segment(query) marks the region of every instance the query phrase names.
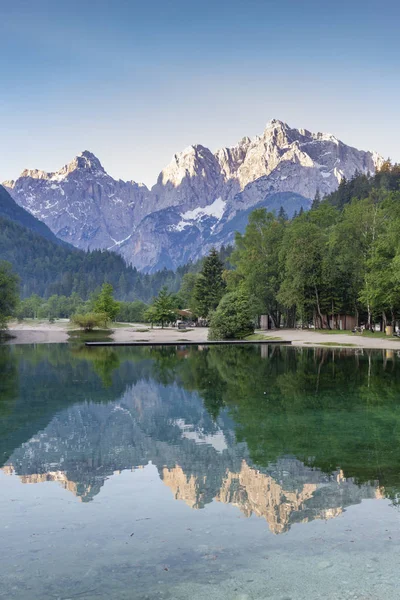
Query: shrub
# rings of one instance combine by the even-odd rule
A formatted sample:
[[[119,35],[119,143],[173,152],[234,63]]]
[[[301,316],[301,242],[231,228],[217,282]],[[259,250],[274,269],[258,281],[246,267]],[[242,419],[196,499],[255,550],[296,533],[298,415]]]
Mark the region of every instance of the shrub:
[[[105,324],[108,320],[108,316],[103,313],[88,313],[86,314],[77,314],[72,316],[71,319],[72,322],[85,331],[92,331],[95,327],[99,327]]]
[[[240,290],[236,290],[223,296],[216,310],[211,314],[210,327],[208,338],[211,340],[236,339],[242,339],[254,332],[254,325],[252,321],[248,296]]]

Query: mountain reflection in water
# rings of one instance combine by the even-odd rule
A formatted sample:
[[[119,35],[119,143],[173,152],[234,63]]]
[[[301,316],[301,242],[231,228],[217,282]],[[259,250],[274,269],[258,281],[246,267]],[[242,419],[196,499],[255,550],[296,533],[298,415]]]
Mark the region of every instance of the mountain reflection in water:
[[[6,376],[0,386],[0,457],[3,473],[18,476],[24,484],[55,481],[86,503],[96,498],[108,478],[124,470],[139,469],[151,463],[156,467],[160,478],[176,499],[195,509],[201,509],[214,501],[234,505],[247,517],[253,514],[266,520],[271,531],[278,534],[288,531],[292,524],[336,517],[346,508],[368,498],[388,497],[396,504],[399,492],[400,432],[400,361],[394,353],[322,349],[298,349],[287,347],[216,347],[151,349],[147,348],[91,349],[62,346],[19,347],[0,347],[0,363]]]

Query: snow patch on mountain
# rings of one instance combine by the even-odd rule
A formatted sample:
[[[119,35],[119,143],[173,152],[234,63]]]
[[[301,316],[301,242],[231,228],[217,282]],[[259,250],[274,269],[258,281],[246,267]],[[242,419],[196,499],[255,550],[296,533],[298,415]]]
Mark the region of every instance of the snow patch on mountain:
[[[205,216],[209,216],[214,217],[219,220],[222,218],[226,206],[226,202],[220,196],[211,204],[207,206],[203,207],[199,207],[195,209],[187,211],[181,215],[183,220],[187,221],[192,220],[198,220]]]
[[[38,170],[25,170],[17,180],[4,182],[14,200],[33,214],[37,215],[63,240],[83,249],[108,248],[120,253],[131,264],[139,269],[173,268],[185,262],[202,257],[211,247],[233,242],[235,230],[244,231],[250,211],[259,206],[278,212],[281,206],[290,214],[300,208],[309,206],[317,191],[323,197],[336,189],[343,177],[350,178],[357,172],[373,174],[383,163],[383,158],[375,153],[358,150],[341,142],[334,135],[293,128],[281,121],[274,119],[268,123],[263,133],[252,138],[244,137],[235,146],[222,148],[214,152],[197,143],[176,154],[160,174],[156,184],[150,189],[133,181],[116,180],[106,173],[98,158],[89,151],[84,151],[59,170],[51,173]]]
[[[191,227],[194,223],[198,223],[207,218],[213,218],[220,221],[224,213],[227,202],[220,197],[219,197],[210,205],[203,207],[198,207],[180,214],[181,220],[176,224],[170,226],[169,231],[182,231],[187,227]],[[214,223],[213,227],[215,227]]]

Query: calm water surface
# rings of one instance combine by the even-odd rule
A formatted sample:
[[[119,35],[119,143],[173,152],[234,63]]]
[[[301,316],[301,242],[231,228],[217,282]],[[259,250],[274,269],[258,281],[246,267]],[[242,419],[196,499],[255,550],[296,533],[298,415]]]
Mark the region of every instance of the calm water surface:
[[[380,352],[280,347],[118,348],[87,348],[64,345],[0,346],[0,598],[10,600],[126,599],[229,600],[398,599],[400,586],[400,359],[395,351]]]

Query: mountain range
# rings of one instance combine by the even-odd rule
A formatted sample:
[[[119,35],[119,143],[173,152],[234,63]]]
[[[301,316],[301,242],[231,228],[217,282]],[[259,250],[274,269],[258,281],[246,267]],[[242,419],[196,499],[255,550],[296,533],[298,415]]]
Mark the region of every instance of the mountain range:
[[[356,172],[373,174],[383,163],[383,158],[376,153],[358,150],[345,144],[332,135],[291,128],[280,120],[271,120],[262,134],[253,138],[245,137],[237,145],[214,152],[201,145],[193,145],[175,155],[169,165],[162,170],[155,185],[150,190],[143,184],[115,179],[108,175],[97,157],[87,150],[59,170],[51,173],[38,170],[24,170],[16,181],[6,180],[3,184],[18,204],[46,224],[57,237],[81,249],[108,249],[120,253],[130,265],[149,272],[164,268],[173,268],[201,257],[213,246],[218,248],[233,241],[235,231],[244,231],[250,211],[261,206],[278,212],[281,205],[289,217],[302,208],[308,209],[317,191],[323,196],[334,191],[343,178],[351,178]]]

